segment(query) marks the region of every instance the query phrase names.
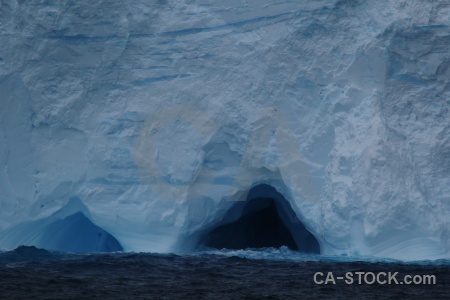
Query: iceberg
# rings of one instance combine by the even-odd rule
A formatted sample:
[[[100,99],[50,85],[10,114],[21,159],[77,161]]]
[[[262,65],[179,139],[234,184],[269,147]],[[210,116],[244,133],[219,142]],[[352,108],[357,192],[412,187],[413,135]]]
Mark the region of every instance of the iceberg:
[[[372,256],[404,260],[449,259],[450,251],[450,4],[447,0],[425,1],[347,1],[343,0],[289,1],[270,0],[258,1],[164,0],[144,1],[5,1],[0,2],[0,250],[25,245],[61,251],[138,251],[161,252],[193,251],[205,246],[235,248],[258,245],[271,246],[286,245],[293,249],[327,255]],[[251,232],[252,244],[234,243],[243,232]]]

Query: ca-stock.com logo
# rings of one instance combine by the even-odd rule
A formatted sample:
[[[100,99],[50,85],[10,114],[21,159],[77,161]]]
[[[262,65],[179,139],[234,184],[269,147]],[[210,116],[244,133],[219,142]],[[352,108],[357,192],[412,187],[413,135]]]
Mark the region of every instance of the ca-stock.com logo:
[[[300,151],[300,146],[292,136],[283,107],[276,108],[268,106],[262,111],[261,116],[256,122],[256,127],[250,128],[238,146],[242,149],[242,153],[233,153],[231,165],[227,165],[227,153],[216,153],[213,159],[224,163],[217,168],[230,168],[227,173],[215,170],[215,166],[211,166],[211,161],[205,148],[210,145],[216,136],[223,136],[222,125],[241,129],[239,124],[226,124],[227,120],[219,120],[207,112],[192,105],[184,104],[173,104],[158,110],[150,115],[142,128],[136,148],[136,159],[141,179],[146,183],[151,191],[156,197],[166,200],[177,200],[214,194],[216,184],[220,185],[221,191],[224,196],[232,194],[237,190],[246,191],[256,182],[261,181],[268,182],[281,179],[277,164],[283,164],[283,159],[290,160],[290,169],[295,169],[295,176],[300,176],[300,180],[295,180],[295,184],[300,184],[305,196],[311,199],[315,199],[318,193],[311,179],[315,177],[310,174],[308,164],[304,162]],[[225,183],[217,183],[214,178],[226,175],[229,181]],[[218,139],[215,146],[219,147],[228,141]],[[240,200],[245,199],[245,195],[241,195]]]
[[[147,113],[146,120],[140,131],[135,150],[135,159],[141,181],[147,186],[148,190],[156,199],[174,201],[197,199],[204,197],[219,199],[225,197],[229,200],[245,200],[246,194],[254,184],[263,183],[282,182],[276,188],[283,186],[296,189],[295,193],[305,201],[316,201],[319,197],[315,181],[324,177],[311,175],[309,164],[302,154],[302,145],[295,133],[298,132],[296,114],[292,112],[292,101],[275,95],[267,89],[264,80],[258,82],[254,92],[245,94],[247,88],[243,82],[248,79],[244,75],[240,81],[227,74],[232,79],[228,85],[223,86],[221,65],[217,68],[204,70],[202,66],[196,66],[196,72],[213,72],[198,77],[189,76],[174,83],[173,90],[177,90],[177,84],[189,92],[189,97],[173,92],[174,98],[156,106],[153,110]],[[198,7],[194,4],[187,5],[184,9],[192,10],[204,17],[204,24],[195,23],[195,30],[169,31],[160,35],[170,37],[174,36],[182,38],[184,45],[191,43],[196,46],[210,36],[219,44],[207,51],[217,51],[219,57],[225,52],[218,46],[231,47],[233,52],[252,51],[247,45],[250,34],[256,39],[256,29],[294,21],[297,14],[293,12],[277,14],[269,18],[261,19],[257,18],[248,22],[237,22],[234,17],[217,8]],[[247,68],[263,72],[263,76],[273,77],[270,65],[256,64],[253,60]],[[240,65],[235,66],[236,70],[226,64],[226,60],[222,60],[217,64],[224,64],[223,69],[232,74],[239,73]],[[271,36],[271,44],[278,44],[275,40],[284,38],[286,34]],[[242,114],[242,119],[228,118],[229,114]],[[208,105],[208,101],[217,101],[223,104],[223,111],[220,105]],[[240,110],[240,103],[255,103],[255,108],[244,104]],[[248,63],[238,55],[235,62]],[[191,66],[189,61],[184,69],[187,73]],[[178,63],[183,64],[185,58],[179,58]],[[216,87],[221,96],[217,99]],[[192,87],[204,87],[197,91]],[[242,9],[251,9],[244,5]]]

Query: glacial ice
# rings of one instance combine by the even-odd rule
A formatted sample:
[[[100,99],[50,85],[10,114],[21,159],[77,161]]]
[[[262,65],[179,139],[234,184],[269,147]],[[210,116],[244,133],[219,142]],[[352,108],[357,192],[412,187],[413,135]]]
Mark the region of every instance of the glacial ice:
[[[87,235],[100,231],[106,239],[91,238],[77,250],[101,251],[114,250],[164,252],[192,250],[197,235],[222,221],[232,205],[246,198],[252,187],[268,184],[284,197],[298,220],[317,239],[322,255],[362,255],[406,260],[450,258],[450,3],[446,0],[427,1],[413,0],[359,1],[333,0],[303,1],[243,1],[179,0],[130,1],[121,0],[37,1],[0,1],[0,249],[11,249],[23,244],[58,249],[70,241],[71,227],[58,236],[51,225],[74,219],[90,228]]]

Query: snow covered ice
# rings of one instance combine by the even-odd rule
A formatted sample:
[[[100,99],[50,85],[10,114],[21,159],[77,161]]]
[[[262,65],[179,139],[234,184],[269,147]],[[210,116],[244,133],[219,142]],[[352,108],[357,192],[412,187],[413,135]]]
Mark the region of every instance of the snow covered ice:
[[[84,224],[91,232],[87,248],[133,251],[167,252],[192,250],[198,233],[219,223],[237,200],[245,200],[251,188],[264,183],[276,189],[287,201],[298,219],[319,242],[321,254],[374,256],[406,260],[450,258],[450,3],[446,0],[332,1],[212,1],[208,0],[96,1],[8,1],[0,1],[0,249],[11,249],[24,244],[60,250],[64,242],[63,234],[53,234],[62,221],[67,235],[75,234],[77,224]],[[98,231],[109,237],[99,243],[91,233]]]

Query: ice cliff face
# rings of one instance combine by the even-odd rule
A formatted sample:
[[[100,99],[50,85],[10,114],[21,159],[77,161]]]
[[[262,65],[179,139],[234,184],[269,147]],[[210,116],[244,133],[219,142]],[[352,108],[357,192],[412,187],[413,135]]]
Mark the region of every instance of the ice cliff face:
[[[12,248],[22,244],[45,244],[46,228],[55,218],[81,212],[93,223],[113,235],[126,251],[181,251],[191,235],[221,219],[234,200],[242,199],[252,186],[263,183],[271,185],[286,198],[299,218],[319,241],[322,254],[370,255],[403,259],[450,258],[450,5],[448,1],[395,0],[385,1],[255,1],[165,0],[143,1],[108,0],[88,1],[0,1],[0,248]]]

